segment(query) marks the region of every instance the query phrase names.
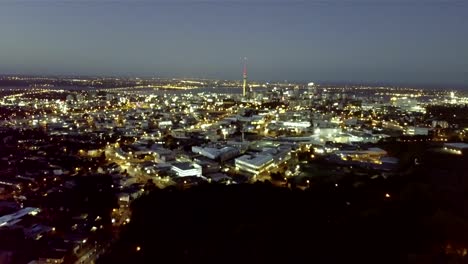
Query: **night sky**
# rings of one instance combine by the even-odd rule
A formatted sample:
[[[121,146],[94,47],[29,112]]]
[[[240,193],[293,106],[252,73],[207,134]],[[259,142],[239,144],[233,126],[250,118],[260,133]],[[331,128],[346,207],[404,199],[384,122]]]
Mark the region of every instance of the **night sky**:
[[[0,0],[0,73],[37,74],[124,75],[175,77],[200,77],[238,79],[242,77],[241,57],[248,57],[250,79],[265,80],[292,80],[408,83],[457,85],[468,86],[468,0],[462,0],[265,0],[93,0]]]

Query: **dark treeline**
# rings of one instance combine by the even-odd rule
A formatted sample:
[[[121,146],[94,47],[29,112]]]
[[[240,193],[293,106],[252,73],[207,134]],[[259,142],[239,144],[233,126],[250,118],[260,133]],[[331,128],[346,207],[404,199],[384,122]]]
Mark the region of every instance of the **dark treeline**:
[[[109,254],[101,259],[100,263],[464,263],[463,251],[468,245],[468,226],[465,213],[464,198],[457,195],[458,200],[453,200],[452,193],[463,193],[467,188],[466,182],[443,179],[436,181],[429,171],[436,167],[453,167],[454,174],[447,173],[448,177],[463,178],[466,156],[456,161],[457,166],[450,165],[450,159],[442,160],[433,155],[430,166],[422,166],[413,170],[410,174],[387,179],[370,180],[358,186],[351,181],[343,181],[338,184],[314,182],[306,191],[275,187],[268,183],[233,185],[221,185],[207,184],[185,190],[170,188],[162,190],[157,189],[139,199],[132,204],[132,222],[123,229],[120,239]],[[439,188],[442,182],[456,189]]]

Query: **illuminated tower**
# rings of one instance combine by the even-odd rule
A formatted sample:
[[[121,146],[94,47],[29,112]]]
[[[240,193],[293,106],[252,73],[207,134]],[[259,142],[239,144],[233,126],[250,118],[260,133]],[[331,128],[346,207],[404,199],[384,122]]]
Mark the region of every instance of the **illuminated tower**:
[[[244,62],[243,75],[243,96],[246,97],[247,95],[247,58],[244,58]]]

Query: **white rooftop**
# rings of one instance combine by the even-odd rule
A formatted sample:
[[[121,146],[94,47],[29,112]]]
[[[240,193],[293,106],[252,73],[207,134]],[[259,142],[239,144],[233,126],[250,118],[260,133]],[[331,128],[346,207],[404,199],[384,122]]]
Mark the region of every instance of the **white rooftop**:
[[[260,155],[262,154],[254,156],[248,155],[244,155],[236,159],[236,161],[239,161],[250,164],[254,166],[260,167],[265,164],[273,160],[273,157],[270,155]]]
[[[26,215],[31,214],[33,215],[38,213],[40,210],[39,208],[27,207],[26,207],[14,213],[0,217],[0,226],[6,226],[13,225],[18,222],[19,219]]]

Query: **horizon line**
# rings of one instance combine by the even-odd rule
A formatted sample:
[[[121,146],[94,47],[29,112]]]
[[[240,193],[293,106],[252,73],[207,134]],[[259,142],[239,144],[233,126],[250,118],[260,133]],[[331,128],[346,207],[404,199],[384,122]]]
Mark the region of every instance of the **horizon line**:
[[[252,82],[279,83],[298,83],[305,84],[312,81],[317,84],[322,85],[332,85],[375,86],[373,87],[382,86],[389,86],[399,88],[410,88],[433,89],[457,89],[468,90],[468,84],[432,83],[400,81],[390,81],[386,80],[378,81],[360,80],[362,81],[342,80],[327,80],[313,79],[306,80],[282,79],[272,80],[258,79],[252,78],[254,79],[248,79]],[[204,77],[178,76],[165,76],[147,75],[125,74],[42,74],[36,73],[32,74],[20,73],[0,73],[0,77],[27,77],[38,78],[42,77],[57,78],[86,78],[84,77],[93,78],[127,78],[160,79],[170,80],[171,79],[190,79],[216,81],[235,81],[242,82],[242,76],[238,79]]]

